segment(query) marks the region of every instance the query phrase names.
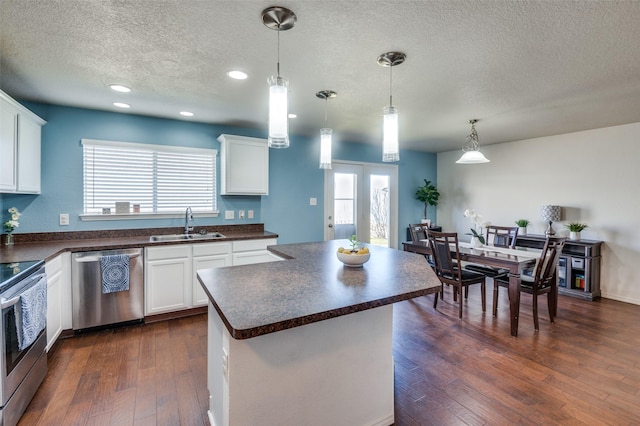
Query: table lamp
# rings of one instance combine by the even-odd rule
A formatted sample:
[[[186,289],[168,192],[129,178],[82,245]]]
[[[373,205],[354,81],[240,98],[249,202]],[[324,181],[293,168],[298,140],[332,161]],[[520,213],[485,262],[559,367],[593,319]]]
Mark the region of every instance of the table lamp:
[[[552,223],[561,219],[561,207],[554,205],[542,205],[540,209],[540,214],[542,219],[548,222],[548,226],[545,232],[545,234],[547,237],[555,235],[555,231],[553,230]]]

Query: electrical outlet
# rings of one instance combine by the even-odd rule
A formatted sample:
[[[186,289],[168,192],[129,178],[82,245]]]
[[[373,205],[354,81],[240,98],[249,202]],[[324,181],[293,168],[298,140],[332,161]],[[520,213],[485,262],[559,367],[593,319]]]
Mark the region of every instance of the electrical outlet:
[[[68,226],[69,224],[69,214],[65,214],[67,213],[63,214],[60,214],[59,217],[59,225],[64,226]]]
[[[245,217],[245,210],[239,210],[238,213],[238,218],[240,219],[244,219]]]
[[[230,220],[231,218],[231,220],[235,218],[234,210],[226,210],[225,213],[225,219]]]
[[[253,219],[254,217],[254,211],[252,210],[248,210],[248,219]]]
[[[317,204],[317,198],[310,198],[309,205],[314,206],[318,205]]]

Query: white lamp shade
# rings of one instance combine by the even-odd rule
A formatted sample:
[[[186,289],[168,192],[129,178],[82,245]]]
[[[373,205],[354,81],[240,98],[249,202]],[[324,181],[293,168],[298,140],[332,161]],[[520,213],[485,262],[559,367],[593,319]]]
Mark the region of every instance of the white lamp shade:
[[[332,128],[321,128],[320,131],[321,138],[320,139],[320,158],[319,169],[331,169],[332,155]]]
[[[540,209],[540,214],[542,219],[546,221],[551,221],[553,222],[560,221],[561,217],[561,207],[556,205],[542,205]]]
[[[471,150],[473,151],[468,151],[464,152],[460,159],[457,160],[456,163],[461,164],[475,164],[486,163],[491,162],[479,151],[475,151]]]
[[[383,155],[382,162],[394,162],[399,161],[399,147],[398,136],[399,132],[398,117],[398,109],[392,106],[384,107],[383,134]]]
[[[288,123],[288,80],[278,76],[273,76],[268,79],[269,87],[269,125],[268,146],[271,148],[289,148]]]

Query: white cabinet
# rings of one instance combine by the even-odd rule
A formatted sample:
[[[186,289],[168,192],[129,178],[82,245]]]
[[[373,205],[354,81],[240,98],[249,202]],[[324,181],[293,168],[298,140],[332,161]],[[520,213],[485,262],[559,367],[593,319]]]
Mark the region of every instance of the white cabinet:
[[[246,240],[238,241],[171,245],[146,248],[145,257],[145,315],[152,315],[182,310],[207,305],[208,298],[197,278],[197,271],[201,269],[269,262],[283,259],[266,250],[267,246],[277,244],[277,239]]]
[[[191,304],[191,288],[190,281],[192,277],[191,268],[191,245],[173,245],[172,246],[152,247],[146,248],[145,259],[145,315],[150,315],[180,310],[189,308]]]
[[[40,181],[41,159],[41,128],[46,122],[25,108],[0,90],[0,192],[11,193],[26,193],[39,194],[41,187]]]
[[[71,328],[71,311],[70,258],[69,253],[64,253],[45,263],[45,269],[47,276],[47,343],[46,350],[49,351],[63,330]]]
[[[208,302],[208,297],[197,278],[197,271],[200,269],[207,269],[228,266],[232,266],[232,244],[228,242],[222,243],[202,243],[193,245],[193,257],[192,268],[193,272],[192,287],[192,307],[202,306],[206,306]]]
[[[267,250],[267,246],[277,244],[277,239],[262,239],[258,240],[245,240],[233,241],[233,266],[261,263],[283,260]]]
[[[221,195],[268,195],[269,175],[269,148],[265,139],[254,138],[222,134],[217,138],[221,145],[220,155],[221,161]]]

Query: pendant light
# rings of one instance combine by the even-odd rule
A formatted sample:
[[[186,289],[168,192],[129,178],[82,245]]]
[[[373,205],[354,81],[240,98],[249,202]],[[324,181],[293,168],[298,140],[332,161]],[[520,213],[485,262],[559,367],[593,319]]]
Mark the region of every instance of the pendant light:
[[[398,109],[392,105],[392,67],[403,63],[406,58],[406,54],[399,52],[388,52],[379,56],[377,60],[378,64],[390,68],[390,101],[388,106],[383,108],[383,162],[394,162],[399,161],[399,147],[398,136],[399,132],[398,117]]]
[[[269,123],[268,146],[271,148],[289,148],[288,121],[288,80],[280,76],[280,31],[285,31],[294,27],[297,19],[296,15],[290,10],[283,7],[274,6],[263,10],[262,15],[263,24],[269,28],[278,32],[278,43],[277,76],[272,76],[268,79],[269,89]]]
[[[336,92],[329,90],[324,90],[316,93],[316,96],[320,99],[325,100],[325,127],[320,130],[320,156],[319,169],[331,169],[332,155],[332,129],[327,126],[327,109],[328,99],[334,98],[338,95]]]
[[[475,123],[479,122],[477,119],[468,120],[471,125],[471,133],[467,137],[467,143],[462,147],[463,154],[460,159],[455,162],[461,164],[473,164],[486,163],[490,162],[479,150],[478,135],[475,128]]]

